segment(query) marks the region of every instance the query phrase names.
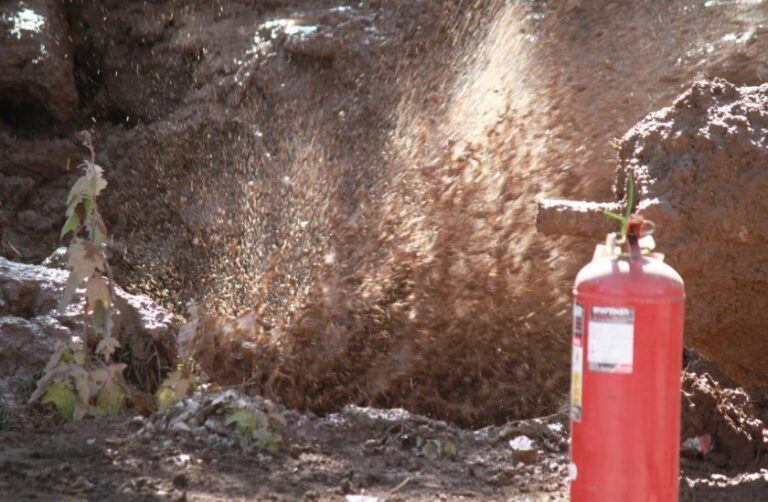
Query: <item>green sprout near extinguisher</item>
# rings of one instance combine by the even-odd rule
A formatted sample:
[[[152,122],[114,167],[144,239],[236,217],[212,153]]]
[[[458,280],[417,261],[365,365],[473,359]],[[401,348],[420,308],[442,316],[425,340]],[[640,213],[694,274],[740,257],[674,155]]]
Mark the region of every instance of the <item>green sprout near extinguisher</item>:
[[[628,172],[627,175],[627,203],[624,215],[607,210],[603,211],[605,215],[613,219],[618,220],[621,224],[621,228],[620,233],[622,237],[626,237],[630,217],[633,211],[635,194],[634,189],[634,183],[633,174]]]

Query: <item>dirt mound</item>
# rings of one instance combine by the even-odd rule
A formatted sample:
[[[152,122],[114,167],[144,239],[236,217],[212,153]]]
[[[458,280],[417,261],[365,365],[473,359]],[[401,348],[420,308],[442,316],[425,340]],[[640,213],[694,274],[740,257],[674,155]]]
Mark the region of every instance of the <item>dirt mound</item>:
[[[762,217],[767,208],[764,194],[768,187],[768,150],[764,141],[768,120],[768,85],[740,88],[722,79],[698,82],[674,101],[673,105],[653,113],[630,130],[621,140],[615,190],[618,200],[624,199],[627,173],[632,173],[637,185],[637,211],[657,224],[655,237],[669,261],[685,279],[687,295],[686,343],[722,366],[730,376],[746,386],[768,384],[768,363],[761,356],[768,348],[762,329],[768,321],[768,279],[763,264],[768,258],[765,251],[768,229]],[[607,233],[611,225],[602,215],[603,209],[619,207],[617,203],[541,201],[537,225],[544,233],[568,233],[574,235],[598,235]]]
[[[670,262],[686,280],[688,314],[685,342],[722,367],[743,385],[768,384],[768,361],[761,355],[768,351],[768,340],[761,334],[768,321],[768,275],[763,268],[768,258],[765,245],[768,240],[768,228],[762,215],[768,210],[765,194],[768,189],[768,149],[764,141],[768,123],[768,85],[739,88],[723,80],[697,83],[670,106],[653,114],[633,128],[621,141],[619,173],[633,172],[640,186],[639,211],[659,225],[657,239]],[[621,197],[624,176],[617,177],[617,192]]]
[[[683,375],[682,416],[681,439],[685,447],[687,440],[691,445],[691,453],[698,451],[698,456],[720,467],[743,467],[754,463],[761,458],[768,447],[768,429],[758,417],[757,410],[746,392],[741,388],[723,386],[707,372],[693,372],[685,371]]]

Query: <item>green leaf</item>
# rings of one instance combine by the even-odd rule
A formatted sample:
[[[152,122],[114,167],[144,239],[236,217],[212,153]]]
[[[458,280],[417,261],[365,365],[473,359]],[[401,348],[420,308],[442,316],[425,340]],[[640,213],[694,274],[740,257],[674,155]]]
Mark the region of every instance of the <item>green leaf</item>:
[[[93,200],[89,197],[82,197],[83,214],[83,218],[85,221],[89,220],[93,212],[95,204]]]
[[[77,399],[76,395],[69,386],[62,382],[58,382],[49,386],[45,392],[41,401],[43,403],[53,403],[59,411],[65,420],[70,421],[74,418],[74,412]]]
[[[634,200],[635,196],[634,189],[634,173],[628,173],[627,183],[628,201],[625,216],[628,220],[632,213],[634,209]]]
[[[78,351],[72,355],[72,360],[79,365],[82,366],[85,364],[86,354],[82,351]]]
[[[88,187],[88,178],[85,176],[78,178],[72,187],[68,195],[66,203],[67,207],[73,207],[83,196],[85,194]]]
[[[77,231],[76,230],[80,227],[82,223],[79,216],[74,210],[69,216],[61,230],[60,237],[61,238],[65,237],[68,233]]]
[[[103,170],[101,167],[94,163],[86,161],[87,168],[86,175],[88,179],[89,189],[89,195],[94,199],[107,185],[107,183],[103,176]]]
[[[118,415],[123,408],[123,404],[127,396],[127,394],[120,385],[106,385],[100,389],[97,395],[95,409],[97,413],[101,415],[114,416]]]
[[[94,311],[100,303],[103,310],[106,310],[110,305],[110,292],[106,281],[104,277],[98,274],[94,274],[89,277],[86,287],[86,296],[87,308],[92,311]]]
[[[170,406],[179,401],[178,397],[174,389],[168,387],[162,386],[157,390],[156,395],[157,402],[160,409],[164,409]]]
[[[457,453],[457,446],[452,442],[448,441],[442,445],[441,451],[441,455],[452,459],[456,457]]]
[[[102,271],[106,268],[103,255],[100,246],[82,239],[75,239],[70,245],[68,251],[68,265],[71,271],[66,286],[64,293],[59,304],[59,310],[63,311],[70,302],[77,289],[85,279],[89,277],[96,271]]]
[[[259,431],[255,431],[253,435],[255,440],[257,449],[261,451],[265,451],[275,456],[279,451],[282,441],[281,437],[266,430],[261,430]]]
[[[634,209],[634,172],[627,172],[627,205],[625,211],[625,218],[621,228],[622,235],[626,235],[629,219]]]
[[[608,210],[603,211],[604,215],[621,222],[620,233],[622,236],[626,236],[629,219],[633,212],[634,208],[634,200],[635,196],[634,189],[634,176],[632,172],[627,172],[627,203],[624,215],[619,214]]]
[[[226,426],[235,423],[238,434],[248,439],[253,439],[255,430],[265,428],[269,425],[266,416],[258,410],[253,410],[240,409],[232,411],[226,418],[225,421]]]
[[[94,209],[91,214],[87,225],[90,239],[97,243],[106,242],[107,238],[107,230],[102,218],[98,210]]]
[[[624,216],[611,211],[605,210],[604,215],[622,222],[626,219]]]
[[[64,347],[60,352],[60,360],[65,363],[70,362],[74,360],[74,356],[72,352],[69,347]]]

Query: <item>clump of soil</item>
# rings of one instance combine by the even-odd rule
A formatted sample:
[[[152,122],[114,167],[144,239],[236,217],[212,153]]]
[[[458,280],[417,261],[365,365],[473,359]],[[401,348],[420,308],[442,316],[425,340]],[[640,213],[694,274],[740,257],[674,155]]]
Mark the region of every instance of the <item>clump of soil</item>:
[[[708,373],[699,374],[686,372],[683,375],[683,419],[681,431],[682,440],[709,435],[713,442],[714,450],[703,456],[719,467],[741,467],[755,462],[760,459],[768,448],[768,430],[765,425],[757,416],[757,412],[746,392],[739,388],[724,388]]]

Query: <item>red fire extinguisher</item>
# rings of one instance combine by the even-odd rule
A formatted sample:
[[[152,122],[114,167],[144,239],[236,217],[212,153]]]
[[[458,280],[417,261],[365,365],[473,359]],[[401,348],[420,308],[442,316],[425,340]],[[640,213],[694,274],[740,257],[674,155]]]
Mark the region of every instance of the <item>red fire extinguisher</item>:
[[[598,248],[592,261],[578,272],[574,288],[571,393],[571,500],[575,502],[619,501],[623,502],[678,501],[681,370],[684,315],[684,286],[681,277],[657,255],[641,250],[640,239],[649,223],[638,216],[630,216],[625,241],[617,243],[615,238]]]

